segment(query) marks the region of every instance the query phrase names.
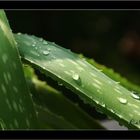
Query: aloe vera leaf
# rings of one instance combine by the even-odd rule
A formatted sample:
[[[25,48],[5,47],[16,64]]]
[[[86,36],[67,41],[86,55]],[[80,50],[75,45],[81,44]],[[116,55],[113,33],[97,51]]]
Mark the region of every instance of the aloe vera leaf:
[[[119,81],[121,85],[125,87],[130,90],[137,92],[137,94],[140,94],[140,86],[137,85],[131,82],[125,78],[120,75],[120,74],[116,72],[112,69],[111,68],[107,68],[107,67],[96,62],[95,60],[85,57],[81,54],[78,56],[81,58],[87,59],[85,60],[90,63],[92,65],[101,70],[103,70],[101,71],[112,79],[116,81]]]
[[[0,10],[0,60],[0,110],[0,129],[4,130],[7,129],[28,129],[37,127],[36,115],[34,110],[32,101],[27,88],[21,63],[17,50],[14,38],[9,25],[5,14],[3,10]]]
[[[35,104],[43,106],[43,107],[48,109],[53,113],[63,118],[67,121],[74,125],[78,129],[104,129],[104,127],[102,126],[81,109],[80,108],[80,107],[69,100],[60,92],[56,90],[50,86],[45,82],[40,81],[35,74],[33,68],[32,68],[28,66],[24,66],[24,69],[25,75],[28,80],[28,85],[32,94],[33,99],[35,103]],[[67,127],[66,125],[65,129]]]
[[[78,128],[67,121],[62,117],[61,116],[56,114],[56,113],[50,111],[39,98],[38,93],[39,95],[40,94],[40,90],[39,93],[36,91],[35,85],[36,84],[32,82],[35,81],[32,79],[37,79],[37,77],[34,72],[33,70],[34,69],[28,66],[29,65],[24,65],[24,72],[28,86],[30,90],[30,93],[32,97],[34,103],[35,109],[37,113],[37,117],[39,124],[40,128],[43,129],[50,129],[48,130],[53,129],[76,129]],[[40,87],[40,83],[36,85],[38,87]],[[39,81],[39,82],[43,83],[44,86],[44,82]],[[45,92],[47,92],[46,90]]]
[[[77,94],[86,102],[94,106],[99,108],[105,114],[112,117],[117,120],[121,123],[129,128],[136,129],[140,129],[140,124],[136,123],[132,123],[132,120],[138,121],[140,118],[140,102],[139,97],[135,95],[131,92],[107,76],[99,70],[84,60],[80,59],[77,55],[71,52],[70,51],[59,46],[54,43],[35,37],[36,36],[23,35],[15,35],[16,40],[18,43],[19,51],[22,57],[25,61],[41,71],[48,76],[61,83],[73,91]]]
[[[28,86],[30,90],[31,95],[34,102],[35,109],[37,113],[37,118],[41,129],[78,129],[77,127],[70,123],[61,116],[57,114],[56,113],[49,110],[40,99],[39,94],[42,94],[41,93],[42,89],[45,92],[47,92],[45,88],[45,91],[41,88],[41,92],[40,89],[38,94],[38,90],[37,92],[36,87],[40,87],[40,85],[44,87],[44,82],[42,82],[38,80],[37,81],[37,77],[34,72],[32,68],[26,65],[24,65],[24,72]],[[52,100],[52,105],[54,105],[53,102]],[[36,81],[35,83],[32,81]],[[36,84],[36,86],[34,85]]]

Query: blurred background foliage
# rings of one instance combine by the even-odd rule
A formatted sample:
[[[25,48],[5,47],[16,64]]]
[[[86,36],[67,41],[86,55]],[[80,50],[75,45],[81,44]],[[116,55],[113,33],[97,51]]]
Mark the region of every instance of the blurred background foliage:
[[[121,73],[121,75],[127,77],[131,81],[137,84],[140,84],[140,79],[139,81],[140,73],[140,39],[140,11],[117,11],[113,10],[105,11],[101,10],[97,11],[94,10],[90,11],[84,11],[54,10],[35,10],[31,11],[27,10],[22,11],[22,10],[15,11],[7,10],[6,12],[13,32],[20,32],[24,33],[33,34],[37,36],[42,37],[50,41],[54,41],[58,44],[71,50],[75,52],[84,54],[86,56],[94,59],[101,64],[105,65],[112,68],[117,72]]]
[[[89,10],[85,11],[79,10],[80,11],[66,10],[7,10],[6,13],[10,23],[12,29],[14,33],[20,32],[23,33],[32,34],[50,41],[54,42],[59,45],[66,48],[71,49],[73,52],[80,53],[87,57],[92,58],[101,64],[114,69],[114,71],[119,73],[130,81],[136,84],[140,85],[140,66],[139,68],[140,62],[140,11],[120,11],[110,10],[106,11],[102,10]],[[54,82],[53,84],[58,89],[62,91],[62,87],[58,86]],[[89,107],[87,107],[89,112],[96,113]],[[65,89],[65,93],[71,92]]]

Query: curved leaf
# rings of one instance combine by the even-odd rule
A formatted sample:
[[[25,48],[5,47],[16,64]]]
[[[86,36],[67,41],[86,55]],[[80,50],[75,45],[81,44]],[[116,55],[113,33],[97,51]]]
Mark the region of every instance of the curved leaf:
[[[54,43],[43,40],[34,36],[24,35],[14,35],[18,43],[19,51],[21,56],[24,60],[40,70],[46,74],[46,76],[49,76],[61,83],[79,95],[86,102],[97,107],[102,110],[102,112],[114,118],[125,125],[130,128],[136,128],[136,129],[140,128],[140,124],[136,123],[132,123],[132,119],[136,121],[140,120],[140,102],[139,97],[120,85],[116,82],[107,76],[99,70],[84,60],[80,59],[77,55],[71,52],[70,51],[59,46]]]
[[[0,129],[4,130],[5,129],[27,129],[36,128],[37,126],[37,120],[32,101],[27,88],[22,67],[19,56],[17,50],[14,38],[11,31],[5,14],[3,10],[0,10]]]
[[[122,86],[126,87],[126,88],[135,92],[137,93],[135,94],[140,94],[140,86],[137,85],[129,81],[125,78],[123,77],[119,74],[115,72],[114,71],[113,69],[109,68],[106,67],[106,66],[99,64],[92,59],[87,58],[85,57],[81,54],[78,56],[81,58],[85,58],[87,62],[88,62],[97,68],[101,70],[102,70],[102,72],[112,79],[116,81],[119,81]]]
[[[32,68],[28,66],[24,66],[25,76],[27,77],[28,85],[32,94],[33,99],[35,104],[36,104],[43,107],[41,108],[45,108],[51,112],[55,115],[64,120],[73,126],[75,126],[76,129],[104,129],[103,127],[99,125],[99,123],[92,118],[75,104],[69,100],[61,93],[50,86],[46,84],[46,82],[39,81]],[[68,125],[64,125],[60,123],[59,124],[57,123],[55,127],[51,127],[55,129],[56,127],[60,129],[62,128],[65,129],[74,129],[74,128]],[[42,116],[43,118],[47,120],[46,122],[46,126],[49,122],[50,123],[48,119],[47,121],[48,113],[46,113],[46,115]],[[53,122],[57,122],[60,121],[54,118],[53,121]]]

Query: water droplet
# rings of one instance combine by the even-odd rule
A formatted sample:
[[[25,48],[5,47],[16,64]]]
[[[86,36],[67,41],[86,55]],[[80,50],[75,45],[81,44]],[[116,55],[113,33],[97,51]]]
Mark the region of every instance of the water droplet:
[[[136,92],[132,92],[131,95],[134,99],[140,99],[140,97],[137,93],[136,95]]]
[[[43,51],[43,55],[48,55],[49,53],[49,51]]]
[[[121,98],[118,98],[119,102],[123,104],[127,104],[127,99],[123,98],[119,97]]]
[[[20,31],[18,34],[17,32],[17,35],[21,35]]]
[[[72,77],[73,79],[77,81],[78,79],[79,81],[79,77],[80,78],[78,74],[74,74]]]

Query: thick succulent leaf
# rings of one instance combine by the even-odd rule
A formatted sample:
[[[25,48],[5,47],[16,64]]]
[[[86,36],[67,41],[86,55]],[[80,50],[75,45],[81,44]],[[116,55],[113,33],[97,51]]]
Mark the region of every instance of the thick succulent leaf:
[[[116,72],[114,72],[114,70],[110,68],[107,68],[106,66],[99,64],[92,59],[84,57],[81,53],[79,56],[81,58],[85,58],[87,62],[88,62],[97,68],[101,70],[103,70],[101,71],[112,79],[116,81],[119,81],[122,86],[126,87],[126,88],[135,92],[137,93],[135,94],[140,94],[140,86],[137,85],[129,81],[125,78],[121,76],[121,75]]]
[[[27,88],[26,83],[19,56],[17,50],[14,38],[11,31],[5,14],[3,10],[0,10],[0,129],[4,130],[5,129],[25,129],[36,128],[37,124],[36,115],[34,110],[32,101]]]
[[[32,68],[28,66],[24,66],[25,76],[27,77],[28,85],[32,94],[33,99],[35,103],[36,104],[42,106],[42,108],[45,108],[60,118],[62,118],[70,124],[72,124],[72,126],[75,126],[76,129],[103,129],[103,127],[93,119],[86,113],[79,108],[79,106],[73,103],[69,100],[61,93],[50,86],[46,84],[46,82],[39,81]],[[70,125],[63,125],[63,129],[73,129],[73,127],[68,127]],[[56,123],[58,129],[62,128],[61,123],[60,124]],[[50,117],[44,115],[43,117],[46,119]],[[47,124],[50,123],[48,119],[46,122]],[[58,120],[54,120],[53,122],[58,122]],[[57,127],[51,127],[55,129]]]
[[[49,76],[61,83],[79,95],[86,102],[99,108],[104,113],[114,118],[125,125],[130,128],[140,128],[140,124],[132,122],[132,120],[138,121],[140,118],[140,102],[139,97],[128,90],[107,76],[99,70],[84,60],[80,59],[77,55],[71,52],[70,51],[59,46],[54,43],[45,41],[45,40],[38,38],[34,36],[22,35],[15,35],[16,40],[18,43],[19,51],[24,60],[40,70],[46,74],[46,76]]]

